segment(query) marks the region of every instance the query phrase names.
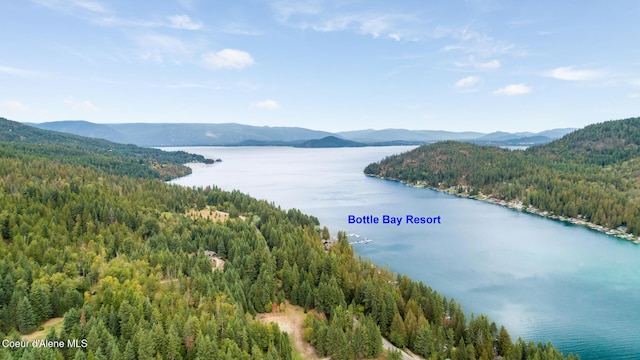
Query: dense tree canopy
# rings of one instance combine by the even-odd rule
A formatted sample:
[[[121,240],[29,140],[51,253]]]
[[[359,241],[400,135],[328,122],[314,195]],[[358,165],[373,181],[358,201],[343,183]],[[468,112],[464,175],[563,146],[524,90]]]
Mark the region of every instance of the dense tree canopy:
[[[592,125],[569,134],[559,140],[543,145],[531,147],[524,151],[511,151],[497,147],[479,146],[466,143],[446,142],[423,146],[406,153],[390,157],[367,166],[365,173],[386,178],[391,178],[441,189],[457,188],[459,192],[474,194],[480,193],[508,201],[517,200],[542,210],[569,217],[581,217],[593,223],[611,228],[622,227],[636,235],[640,235],[640,117]]]
[[[147,177],[168,179],[189,174],[191,170],[182,164],[194,161],[212,163],[212,159],[206,159],[202,156],[191,154],[181,151],[169,152],[148,148],[143,148],[133,145],[124,145],[98,139],[94,139],[68,134],[43,130],[5,119],[0,117],[0,142],[11,142],[11,150],[7,149],[6,143],[0,150],[0,156],[12,156],[13,152],[17,151],[24,155],[30,155],[66,163],[79,164],[96,168],[115,174],[139,177]]]
[[[59,144],[0,143],[0,337],[17,341],[49,318],[64,317],[60,327],[47,330],[46,339],[53,341],[78,341],[78,347],[0,348],[0,358],[7,359],[157,359],[291,359],[293,355],[290,338],[274,324],[265,325],[255,320],[255,313],[271,311],[286,300],[310,311],[304,327],[305,339],[314,345],[318,353],[337,359],[358,359],[378,356],[382,353],[381,335],[426,357],[448,357],[490,359],[498,352],[510,359],[529,359],[544,353],[547,359],[564,358],[553,346],[511,340],[506,330],[498,328],[484,316],[472,317],[468,323],[459,303],[445,298],[427,286],[355,258],[343,232],[327,252],[322,245],[322,231],[317,220],[294,209],[285,211],[236,191],[227,193],[212,187],[193,189],[167,184],[142,173],[127,177],[108,167],[92,166],[93,161],[114,161],[111,155],[97,155],[67,148]],[[205,217],[190,216],[190,209],[207,210],[229,212],[231,219],[216,222]],[[204,251],[212,251],[225,260],[224,270],[217,270]],[[65,159],[66,151],[79,151],[82,156]]]

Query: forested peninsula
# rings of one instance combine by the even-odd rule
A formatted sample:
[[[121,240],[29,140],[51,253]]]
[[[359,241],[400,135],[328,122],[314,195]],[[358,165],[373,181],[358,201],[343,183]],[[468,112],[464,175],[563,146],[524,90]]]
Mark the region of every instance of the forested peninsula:
[[[206,159],[200,155],[191,154],[181,151],[167,152],[155,149],[115,143],[109,141],[84,137],[60,132],[39,129],[35,127],[29,126],[0,117],[0,155],[4,157],[14,156],[14,153],[21,153],[25,158],[36,157],[53,160],[63,163],[70,163],[107,171],[113,174],[152,178],[160,178],[166,180],[186,175],[192,172],[184,163],[195,162],[213,163],[212,159]]]
[[[482,314],[468,319],[459,304],[425,285],[356,257],[342,232],[328,250],[322,245],[330,231],[320,228],[318,220],[293,209],[287,211],[237,192],[225,192],[213,187],[192,189],[164,183],[162,173],[152,171],[148,161],[171,164],[168,157],[191,155],[158,153],[133,147],[118,151],[115,144],[74,137],[73,142],[57,133],[39,133],[50,141],[28,141],[34,136],[30,128],[2,119],[0,152],[0,359],[302,359],[288,334],[272,323],[266,324],[255,319],[258,313],[277,312],[288,306],[304,308],[308,313],[302,332],[318,356],[336,359],[398,358],[399,352],[383,352],[382,337],[427,359],[564,359],[563,355],[550,344],[512,340],[505,328],[497,326]],[[229,217],[213,218],[219,212],[227,213]]]
[[[489,200],[543,215],[584,225],[637,242],[640,231],[640,118],[630,118],[623,120],[609,121],[588,126],[547,144],[531,147],[523,151],[515,151],[489,146],[482,146],[450,141],[423,146],[402,154],[391,156],[377,163],[370,164],[364,169],[365,174],[445,191],[462,196]]]

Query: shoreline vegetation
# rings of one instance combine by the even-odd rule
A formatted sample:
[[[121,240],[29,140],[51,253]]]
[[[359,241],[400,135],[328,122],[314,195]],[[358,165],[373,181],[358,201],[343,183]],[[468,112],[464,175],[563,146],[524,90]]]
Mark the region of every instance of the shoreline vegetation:
[[[561,215],[557,215],[550,211],[541,210],[531,205],[525,206],[521,201],[515,200],[506,201],[492,196],[483,194],[479,191],[477,195],[470,195],[466,186],[453,186],[446,188],[437,188],[429,186],[421,181],[413,182],[409,182],[393,178],[369,174],[364,174],[367,176],[390,181],[396,181],[411,187],[423,188],[445,193],[459,197],[464,198],[482,201],[493,204],[555,220],[571,223],[571,224],[581,226],[612,236],[625,240],[630,241],[635,244],[640,244],[640,236],[630,233],[628,233],[621,228],[613,229],[587,221],[580,214],[576,217],[570,217]],[[457,191],[461,188],[462,192]]]
[[[640,243],[640,141],[640,118],[629,118],[590,125],[544,145],[532,146],[523,151],[512,151],[490,146],[479,146],[451,141],[422,146],[407,152],[391,156],[365,166],[364,174],[390,179],[396,179],[415,186],[422,186],[464,197],[468,197],[517,209],[541,216],[578,225],[636,243]]]
[[[276,323],[262,324],[255,316],[276,311],[288,302],[310,313],[303,321],[303,339],[312,345],[317,356],[339,360],[382,357],[384,336],[398,348],[407,348],[424,358],[505,359],[579,359],[578,355],[564,355],[550,343],[512,340],[507,330],[483,315],[467,317],[459,304],[426,285],[356,257],[344,231],[339,233],[337,241],[327,251],[321,242],[331,237],[328,228],[319,229],[319,220],[296,209],[286,210],[238,191],[227,192],[214,187],[186,187],[168,184],[154,173],[139,170],[146,162],[131,152],[115,155],[108,144],[91,151],[82,138],[78,138],[77,156],[68,156],[69,148],[65,138],[43,131],[37,135],[26,126],[12,127],[9,133],[18,139],[0,140],[0,327],[0,359],[54,358],[75,359],[295,359],[291,339]],[[48,328],[42,346],[21,339],[51,318],[62,318],[62,326]],[[38,139],[54,138],[44,147]],[[19,140],[33,135],[32,143]],[[224,267],[212,267],[223,259]]]

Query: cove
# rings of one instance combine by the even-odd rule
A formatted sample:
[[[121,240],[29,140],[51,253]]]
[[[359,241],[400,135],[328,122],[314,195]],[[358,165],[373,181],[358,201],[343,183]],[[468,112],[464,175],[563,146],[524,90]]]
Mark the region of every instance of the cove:
[[[566,354],[572,352],[584,359],[636,359],[640,353],[640,252],[640,246],[581,227],[478,201],[460,198],[431,190],[410,187],[398,182],[365,177],[362,171],[367,164],[413,147],[384,147],[321,149],[305,149],[282,147],[190,147],[166,149],[188,151],[224,161],[212,165],[190,164],[194,173],[171,182],[186,186],[215,185],[226,190],[236,189],[286,208],[294,207],[316,217],[334,233],[342,230],[373,241],[354,245],[356,253],[392,270],[422,281],[446,296],[455,298],[467,313],[486,314],[499,325],[504,323],[514,340],[519,336],[528,341],[549,341]],[[404,223],[398,226],[381,223],[384,214],[392,216],[440,217],[441,223],[426,225]],[[380,223],[348,223],[348,215],[379,215]]]

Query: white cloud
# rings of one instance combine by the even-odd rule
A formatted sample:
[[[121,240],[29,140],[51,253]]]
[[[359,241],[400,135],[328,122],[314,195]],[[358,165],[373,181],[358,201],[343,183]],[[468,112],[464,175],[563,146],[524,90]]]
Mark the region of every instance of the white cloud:
[[[259,101],[251,104],[251,107],[254,108],[264,109],[271,110],[275,110],[280,108],[280,106],[276,101],[272,100],[266,100],[262,101]]]
[[[305,23],[299,27],[305,28],[309,27],[316,31],[323,32],[330,32],[343,31],[348,29],[349,27],[355,20],[353,15],[345,15],[341,16],[338,16],[328,19],[319,22],[310,26]]]
[[[276,13],[279,21],[286,22],[290,17],[298,15],[309,15],[321,13],[322,9],[318,1],[307,1],[297,0],[295,1],[280,1],[273,4],[272,6]]]
[[[524,84],[512,84],[507,86],[506,86],[497,90],[493,92],[493,94],[498,95],[514,96],[515,95],[522,95],[530,93],[532,90],[530,87]]]
[[[108,11],[106,7],[100,3],[95,1],[79,0],[72,1],[72,3],[76,6],[81,8],[85,10],[97,13],[107,13]]]
[[[71,95],[64,100],[64,104],[65,104],[75,111],[84,112],[92,112],[99,111],[100,109],[89,101],[88,100],[82,101],[76,101]]]
[[[99,16],[92,16],[89,20],[94,24],[105,27],[141,28],[168,28],[184,30],[199,30],[204,28],[204,24],[202,22],[193,20],[187,15],[174,15],[163,18],[155,18],[149,19],[137,18],[124,18],[110,14],[106,14]]]
[[[31,0],[42,6],[68,15],[77,17],[90,22],[99,26],[108,27],[152,28],[161,28],[165,27],[177,29],[190,30],[199,30],[205,26],[202,22],[193,20],[187,15],[174,15],[165,17],[139,18],[123,18],[102,3],[94,0]]]
[[[457,81],[453,86],[455,88],[459,88],[457,89],[464,88],[468,88],[472,87],[478,83],[481,79],[479,77],[475,76],[468,76]]]
[[[384,36],[398,41],[403,37],[400,33],[398,24],[410,21],[412,17],[409,15],[395,14],[389,15],[380,15],[366,16],[358,19],[360,32],[376,37]]]
[[[498,55],[507,54],[513,56],[526,56],[527,52],[524,48],[509,43],[492,37],[487,34],[473,30],[468,27],[458,28],[454,29],[445,27],[438,27],[432,35],[436,38],[444,38],[449,37],[457,41],[457,43],[445,45],[442,50],[446,52],[459,52],[472,55],[481,58],[486,58]]]
[[[491,70],[497,69],[501,67],[501,62],[498,60],[494,60],[490,61],[482,63],[476,63],[475,66],[480,69],[484,69]]]
[[[635,98],[640,98],[640,93],[632,93],[628,95],[628,98],[637,99]]]
[[[213,70],[228,69],[241,69],[253,65],[255,61],[248,52],[232,49],[224,49],[218,52],[210,52],[203,55],[202,60],[205,66]]]
[[[38,74],[35,72],[19,68],[18,68],[7,66],[0,65],[0,73],[4,74],[22,76],[33,76]]]
[[[110,12],[107,7],[98,1],[82,0],[31,0],[34,2],[42,6],[49,8],[53,10],[59,11],[67,13],[77,13],[79,9],[81,12],[99,14],[105,14]]]
[[[309,29],[320,32],[330,32],[349,31],[378,38],[391,39],[398,41],[412,37],[415,38],[416,24],[420,18],[411,13],[394,13],[387,11],[377,11],[367,7],[345,11],[346,7],[341,3],[313,0],[277,1],[272,7],[276,14],[276,19],[286,25],[301,29]]]
[[[572,67],[559,67],[548,72],[547,75],[556,79],[570,81],[583,81],[594,80],[602,77],[604,75],[600,71],[584,69],[585,70],[576,69]]]
[[[336,15],[319,20],[312,20],[310,25],[306,22],[296,26],[303,28],[310,28],[316,31],[323,32],[352,31],[377,38],[387,38],[399,41],[407,37],[409,32],[404,25],[413,22],[414,15],[400,14],[355,13],[349,14]]]
[[[2,102],[3,107],[4,107],[12,111],[21,112],[31,112],[32,110],[27,106],[21,102],[20,101],[12,100],[6,100]]]
[[[191,20],[188,15],[174,15],[168,17],[170,23],[170,27],[178,29],[193,30],[198,30],[204,27],[201,22]]]

